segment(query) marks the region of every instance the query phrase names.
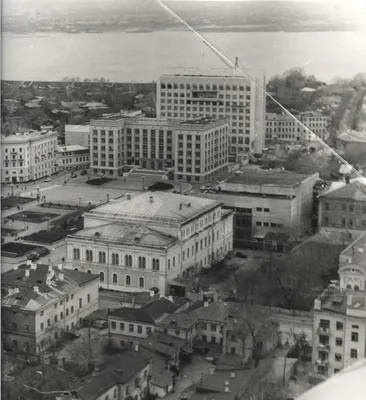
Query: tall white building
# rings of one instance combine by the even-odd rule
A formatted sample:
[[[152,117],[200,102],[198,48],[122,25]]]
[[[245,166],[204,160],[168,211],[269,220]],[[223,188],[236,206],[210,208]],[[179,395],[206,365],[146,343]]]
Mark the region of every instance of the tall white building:
[[[215,120],[211,118],[192,120],[180,122],[161,119],[136,117],[128,118],[121,116],[95,120],[91,120],[91,158],[90,165],[96,173],[103,173],[110,176],[122,175],[124,165],[134,167],[153,170],[165,170],[173,167],[177,179],[194,182],[207,182],[226,171],[228,160],[228,146],[227,141],[229,125],[226,120]]]
[[[226,255],[232,249],[233,233],[232,212],[221,208],[221,203],[211,200],[164,192],[146,192],[135,195],[127,195],[123,198],[99,207],[84,214],[84,229],[67,238],[67,267],[81,271],[99,274],[102,287],[114,290],[145,291],[156,287],[163,295],[169,290],[169,286],[178,277],[183,277],[195,271],[209,266]]]
[[[1,144],[2,150],[1,170],[2,182],[7,183],[13,182],[14,183],[25,182],[42,178],[57,172],[56,160],[57,158],[57,132],[44,131],[30,131],[32,132],[20,133],[4,137],[2,136]]]
[[[230,124],[229,133],[230,138],[229,149],[229,154],[248,153],[261,154],[264,148],[265,134],[265,92],[259,88],[265,88],[265,78],[263,74],[256,73],[255,81],[257,85],[248,78],[240,76],[230,75],[225,76],[213,75],[162,75],[157,84],[157,117],[172,120],[179,120],[183,121],[200,117],[213,117],[217,119],[227,118]]]

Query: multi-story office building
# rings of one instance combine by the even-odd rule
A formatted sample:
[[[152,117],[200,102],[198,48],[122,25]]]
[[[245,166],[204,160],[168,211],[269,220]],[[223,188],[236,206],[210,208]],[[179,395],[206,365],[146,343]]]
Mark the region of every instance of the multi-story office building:
[[[332,375],[360,359],[366,358],[366,233],[363,233],[340,254],[339,282],[331,283],[321,296],[314,301],[313,328],[313,370],[322,376],[327,377]]]
[[[318,220],[319,226],[322,230],[326,230],[330,232],[341,232],[345,240],[353,238],[366,229],[366,184],[364,178],[355,178],[349,183],[345,183],[340,187],[326,192],[319,196],[319,205]]]
[[[67,268],[100,274],[102,288],[124,291],[145,291],[156,287],[163,295],[169,290],[168,286],[176,278],[210,265],[227,254],[232,248],[232,211],[222,210],[221,203],[211,200],[164,192],[147,192],[136,195],[127,195],[122,199],[118,199],[84,214],[84,229],[67,238]]]
[[[319,113],[302,113],[297,116],[298,120],[302,122],[302,124],[292,117],[285,113],[282,114],[268,113],[266,115],[266,141],[279,141],[294,142],[298,141],[305,142],[311,142],[319,139],[326,140],[329,135],[329,128],[331,120],[329,116],[326,116]],[[310,129],[304,129],[303,124]]]
[[[21,133],[4,137],[2,136],[1,142],[2,152],[2,183],[8,183],[12,182],[14,183],[25,182],[42,178],[57,172],[56,162],[57,154],[57,132],[44,131],[40,132],[36,131]]]
[[[223,207],[234,210],[234,236],[235,248],[254,244],[253,240],[257,240],[260,244],[272,236],[279,247],[281,240],[297,239],[304,233],[312,230],[312,215],[313,187],[319,178],[319,174],[305,175],[284,171],[261,171],[244,169],[238,174],[222,182],[214,188],[201,194],[202,197],[215,199],[226,205]]]
[[[79,145],[70,145],[66,146],[62,146],[58,147],[58,151],[57,164],[59,170],[74,170],[84,168],[89,168],[89,163],[90,151],[88,147],[86,147]]]
[[[229,134],[230,138],[229,149],[229,154],[248,153],[261,154],[264,148],[265,134],[265,92],[259,88],[265,88],[265,79],[264,74],[256,73],[255,82],[244,76],[235,76],[234,70],[232,75],[223,76],[215,75],[162,75],[157,84],[157,117],[172,120],[189,120],[201,117],[213,117],[217,119],[227,118],[229,122]]]
[[[228,124],[225,120],[219,121],[208,119],[201,119],[194,121],[186,121],[181,123],[164,119],[142,118],[125,118],[121,116],[114,117],[91,121],[91,166],[95,173],[102,173],[113,176],[122,175],[124,165],[133,166],[144,169],[159,170],[164,170],[175,167],[175,177],[179,179],[196,182],[206,182],[213,178],[217,177],[227,169],[228,156],[227,151],[227,138]]]
[[[2,288],[6,293],[2,298],[2,332],[4,347],[10,350],[34,353],[41,352],[60,339],[64,333],[70,331],[79,326],[84,317],[98,309],[99,283],[99,276],[63,269],[61,264],[57,267],[40,264],[29,263],[15,268],[2,275]]]

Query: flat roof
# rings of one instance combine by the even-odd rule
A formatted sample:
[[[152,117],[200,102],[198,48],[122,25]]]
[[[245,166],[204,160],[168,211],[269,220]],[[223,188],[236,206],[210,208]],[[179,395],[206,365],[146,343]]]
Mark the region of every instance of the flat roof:
[[[58,149],[59,152],[69,152],[76,151],[89,150],[88,148],[80,145],[67,145],[65,146],[59,146]]]
[[[85,130],[88,130],[89,132],[90,126],[89,124],[83,125],[67,125],[66,123],[65,128],[65,133],[68,130],[73,131],[73,133],[78,131],[81,132],[85,132]]]
[[[250,185],[266,185],[264,184],[274,185],[296,187],[302,183],[306,179],[313,175],[300,174],[292,172],[280,170],[274,171],[264,171],[256,170],[242,169],[242,174],[238,174],[229,178],[226,182],[229,183],[245,184]]]

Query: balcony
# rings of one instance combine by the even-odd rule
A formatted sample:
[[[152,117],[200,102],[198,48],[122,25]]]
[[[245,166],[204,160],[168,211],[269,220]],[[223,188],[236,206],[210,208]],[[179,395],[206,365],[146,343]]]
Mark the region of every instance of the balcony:
[[[329,327],[319,326],[317,330],[317,333],[320,335],[326,335],[330,336],[331,334],[330,329]]]
[[[318,366],[322,366],[327,367],[329,364],[329,359],[318,359],[316,362],[316,363]]]
[[[328,344],[319,343],[317,347],[319,348],[317,349],[324,351],[328,351],[329,353],[330,349],[330,345]]]

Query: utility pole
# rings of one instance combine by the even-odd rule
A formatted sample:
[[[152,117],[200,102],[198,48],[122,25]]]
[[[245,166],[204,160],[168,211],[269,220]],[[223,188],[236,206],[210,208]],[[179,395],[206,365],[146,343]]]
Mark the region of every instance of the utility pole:
[[[91,349],[91,323],[92,322],[88,321],[88,368],[91,369],[92,352]]]

